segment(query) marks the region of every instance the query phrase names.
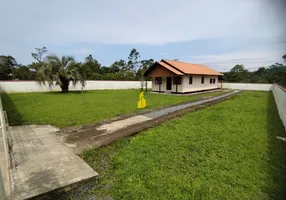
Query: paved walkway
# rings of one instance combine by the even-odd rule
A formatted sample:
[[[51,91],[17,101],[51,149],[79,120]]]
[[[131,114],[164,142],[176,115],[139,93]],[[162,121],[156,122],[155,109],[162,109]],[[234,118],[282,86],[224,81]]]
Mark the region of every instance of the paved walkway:
[[[86,149],[99,147],[107,144],[120,138],[128,136],[148,128],[157,123],[160,123],[168,119],[170,115],[177,112],[182,111],[186,109],[210,103],[223,100],[237,93],[237,91],[232,92],[228,93],[215,97],[213,97],[197,101],[169,107],[168,108],[158,109],[155,111],[123,119],[100,125],[92,126],[85,128],[77,130],[68,131],[60,133],[60,140],[68,146],[72,148],[75,153],[81,153]]]
[[[51,126],[41,126],[32,125],[28,126],[17,126],[9,127],[8,132],[11,136],[12,140],[12,149],[13,154],[12,159],[12,196],[13,200],[17,200],[35,197],[49,192],[49,198],[52,198],[52,194],[56,194],[57,189],[66,189],[76,183],[94,178],[98,175],[94,170],[79,157],[73,153],[70,149],[58,141],[55,135],[50,133],[52,133],[59,130]]]

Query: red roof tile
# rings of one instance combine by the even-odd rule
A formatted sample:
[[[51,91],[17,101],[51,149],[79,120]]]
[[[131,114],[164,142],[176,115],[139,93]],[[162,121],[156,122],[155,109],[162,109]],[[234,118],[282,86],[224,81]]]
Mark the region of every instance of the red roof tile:
[[[220,76],[224,75],[206,66],[198,64],[195,64],[183,62],[170,60],[163,60],[159,62],[160,64],[162,63],[166,64],[165,63],[170,65],[177,70],[182,72],[185,74],[192,74],[209,75],[220,75]],[[162,66],[166,67],[163,65],[162,65]],[[167,66],[166,68],[168,69]]]
[[[177,75],[185,75],[183,73],[176,69],[161,61],[157,63],[159,64],[170,71],[176,74]]]

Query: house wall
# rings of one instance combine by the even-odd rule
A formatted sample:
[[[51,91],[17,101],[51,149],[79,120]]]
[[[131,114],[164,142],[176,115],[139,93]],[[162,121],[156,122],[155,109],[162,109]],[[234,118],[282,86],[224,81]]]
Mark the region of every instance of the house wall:
[[[207,90],[219,88],[218,85],[218,76],[210,76],[204,75],[204,84],[201,84],[201,79],[202,75],[191,75],[193,78],[193,83],[191,84],[189,84],[189,75],[185,76],[184,76],[182,83],[183,83],[183,91],[184,93],[188,92],[192,92],[202,90]],[[210,79],[215,79],[215,84],[210,84]]]
[[[173,85],[173,78],[172,81],[172,90],[166,90],[166,85],[167,87],[166,81],[167,77],[162,77],[161,91],[164,92],[176,92],[176,85]],[[159,91],[159,84],[155,84],[155,78],[152,78],[152,91]],[[178,85],[178,92],[183,92],[183,76],[182,79],[182,84],[180,85]],[[160,77],[159,75],[158,77]]]
[[[182,84],[180,85],[178,85],[178,92],[182,93],[191,92],[202,90],[208,90],[213,89],[220,88],[220,84],[218,84],[218,76],[203,76],[205,77],[204,84],[201,84],[201,75],[193,75],[193,84],[189,84],[189,75],[187,75],[182,77]],[[162,77],[161,91],[164,92],[166,92],[166,77]],[[159,91],[159,85],[156,85],[155,82],[155,78],[152,78],[152,91]],[[168,91],[171,92],[176,92],[176,85],[173,85],[172,83],[172,90]],[[216,84],[210,84],[210,79],[215,79]],[[161,76],[156,76],[159,77]]]
[[[158,66],[154,68],[148,75],[148,77],[161,77],[174,76],[175,74],[165,68],[161,66]]]

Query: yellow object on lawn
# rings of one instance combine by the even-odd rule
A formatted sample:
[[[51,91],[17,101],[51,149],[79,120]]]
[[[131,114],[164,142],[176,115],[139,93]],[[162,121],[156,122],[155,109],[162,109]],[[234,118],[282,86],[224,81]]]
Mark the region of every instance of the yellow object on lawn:
[[[144,98],[144,92],[142,91],[139,95],[138,108],[145,108],[146,106],[146,100]]]

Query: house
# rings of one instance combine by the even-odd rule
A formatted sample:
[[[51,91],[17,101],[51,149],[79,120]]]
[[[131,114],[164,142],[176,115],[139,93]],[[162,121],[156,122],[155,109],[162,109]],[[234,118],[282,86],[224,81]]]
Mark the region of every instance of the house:
[[[152,78],[152,91],[161,92],[184,93],[188,93],[198,91],[202,91],[216,89],[222,87],[222,80],[220,84],[219,82],[222,78],[223,74],[220,73],[206,66],[202,65],[183,62],[171,60],[167,60],[163,59],[162,61],[156,62],[147,69],[143,75],[147,78]]]

